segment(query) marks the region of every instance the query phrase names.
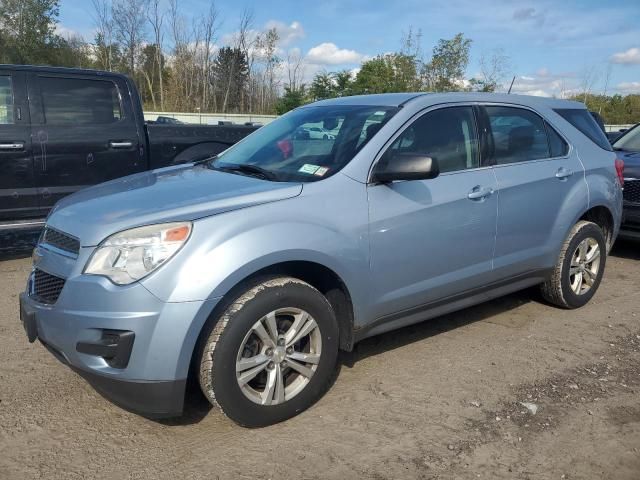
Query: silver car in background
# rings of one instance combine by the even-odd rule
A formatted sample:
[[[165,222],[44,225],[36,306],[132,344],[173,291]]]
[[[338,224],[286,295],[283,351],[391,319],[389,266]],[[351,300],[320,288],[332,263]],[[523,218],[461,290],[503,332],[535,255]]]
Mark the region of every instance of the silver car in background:
[[[595,293],[603,276],[607,253],[620,228],[622,167],[603,134],[582,104],[554,99],[494,94],[391,94],[349,97],[319,102],[294,110],[262,128],[217,157],[202,162],[139,174],[88,188],[58,202],[34,253],[34,268],[21,298],[21,317],[31,342],[36,339],[118,405],[151,417],[180,415],[188,377],[197,378],[205,397],[241,426],[263,426],[287,419],[311,406],[329,388],[339,349],[350,351],[357,341],[537,284],[548,301],[566,309],[584,306]],[[336,133],[326,138],[301,138],[295,133],[313,127]]]

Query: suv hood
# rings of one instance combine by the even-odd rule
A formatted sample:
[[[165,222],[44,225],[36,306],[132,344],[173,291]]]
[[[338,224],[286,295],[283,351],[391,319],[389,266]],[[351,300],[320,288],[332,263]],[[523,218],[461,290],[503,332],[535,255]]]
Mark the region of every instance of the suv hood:
[[[82,246],[94,246],[113,233],[138,226],[174,221],[187,221],[251,206],[295,197],[302,192],[302,184],[273,182],[251,177],[211,170],[205,166],[181,165],[133,175],[115,180],[82,190],[58,202],[47,219],[48,225],[79,238]]]

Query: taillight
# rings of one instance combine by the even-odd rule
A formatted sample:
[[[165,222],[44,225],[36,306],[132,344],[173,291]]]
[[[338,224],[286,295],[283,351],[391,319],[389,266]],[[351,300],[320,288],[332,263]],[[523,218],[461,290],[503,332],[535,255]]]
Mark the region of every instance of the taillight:
[[[622,159],[616,158],[615,161],[615,167],[618,179],[619,182],[621,187],[624,187],[624,162]]]

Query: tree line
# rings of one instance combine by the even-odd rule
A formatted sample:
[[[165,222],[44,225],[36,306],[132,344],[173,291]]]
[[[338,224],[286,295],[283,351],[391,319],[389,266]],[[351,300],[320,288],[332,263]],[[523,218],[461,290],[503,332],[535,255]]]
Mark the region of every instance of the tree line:
[[[448,39],[440,39],[426,55],[422,49],[422,32],[410,30],[402,36],[398,51],[366,59],[356,70],[318,71],[308,83],[304,81],[307,65],[299,49],[286,50],[277,28],[256,29],[251,10],[245,10],[237,20],[233,34],[221,37],[222,18],[213,1],[197,15],[185,16],[179,0],[90,0],[91,24],[97,34],[88,42],[77,34],[61,32],[58,21],[60,0],[0,0],[0,63],[35,64],[90,68],[121,72],[133,78],[139,88],[145,109],[161,111],[280,114],[303,104],[322,99],[358,94],[419,91],[497,91],[511,78],[511,61],[504,51],[497,49],[480,57],[478,75],[467,79],[472,40],[460,33]],[[574,98],[602,114],[607,123],[635,123],[640,117],[640,95],[597,95],[592,93],[594,76],[583,81],[582,93]]]

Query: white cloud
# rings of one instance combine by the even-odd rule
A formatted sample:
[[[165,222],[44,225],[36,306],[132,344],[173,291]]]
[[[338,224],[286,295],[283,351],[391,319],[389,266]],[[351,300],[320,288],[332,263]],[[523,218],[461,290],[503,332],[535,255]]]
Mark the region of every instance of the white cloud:
[[[279,47],[286,47],[299,40],[305,37],[305,32],[300,22],[294,21],[288,25],[283,22],[276,20],[269,20],[264,26],[262,30],[251,29],[246,32],[247,38],[250,43],[254,42],[256,38],[271,29],[275,28],[279,38],[278,43]],[[239,35],[239,30],[233,32],[224,34],[221,39],[222,45],[236,45]]]
[[[611,58],[611,62],[617,64],[636,65],[640,65],[640,48],[630,48],[623,52],[615,53]]]
[[[636,81],[632,82],[624,82],[620,83],[617,85],[617,89],[621,92],[626,94],[630,94],[634,93],[636,94],[640,93],[640,82]]]
[[[357,52],[355,50],[343,49],[338,48],[334,43],[326,42],[318,45],[310,49],[306,57],[308,62],[320,65],[338,65],[354,63],[362,62],[364,55]]]
[[[80,37],[80,35],[77,31],[67,27],[61,24],[57,24],[54,30],[55,34],[66,39],[74,38],[76,37]]]
[[[279,36],[281,46],[287,46],[305,37],[305,32],[300,22],[294,20],[289,26],[283,22],[275,20],[270,20],[265,25],[265,30],[275,28]]]
[[[528,95],[549,97],[554,96],[564,98],[578,92],[576,75],[572,73],[563,73],[555,74],[551,72],[546,68],[541,68],[535,74],[523,75],[517,76],[513,84],[512,93]],[[504,91],[508,90],[510,82],[502,86]]]

